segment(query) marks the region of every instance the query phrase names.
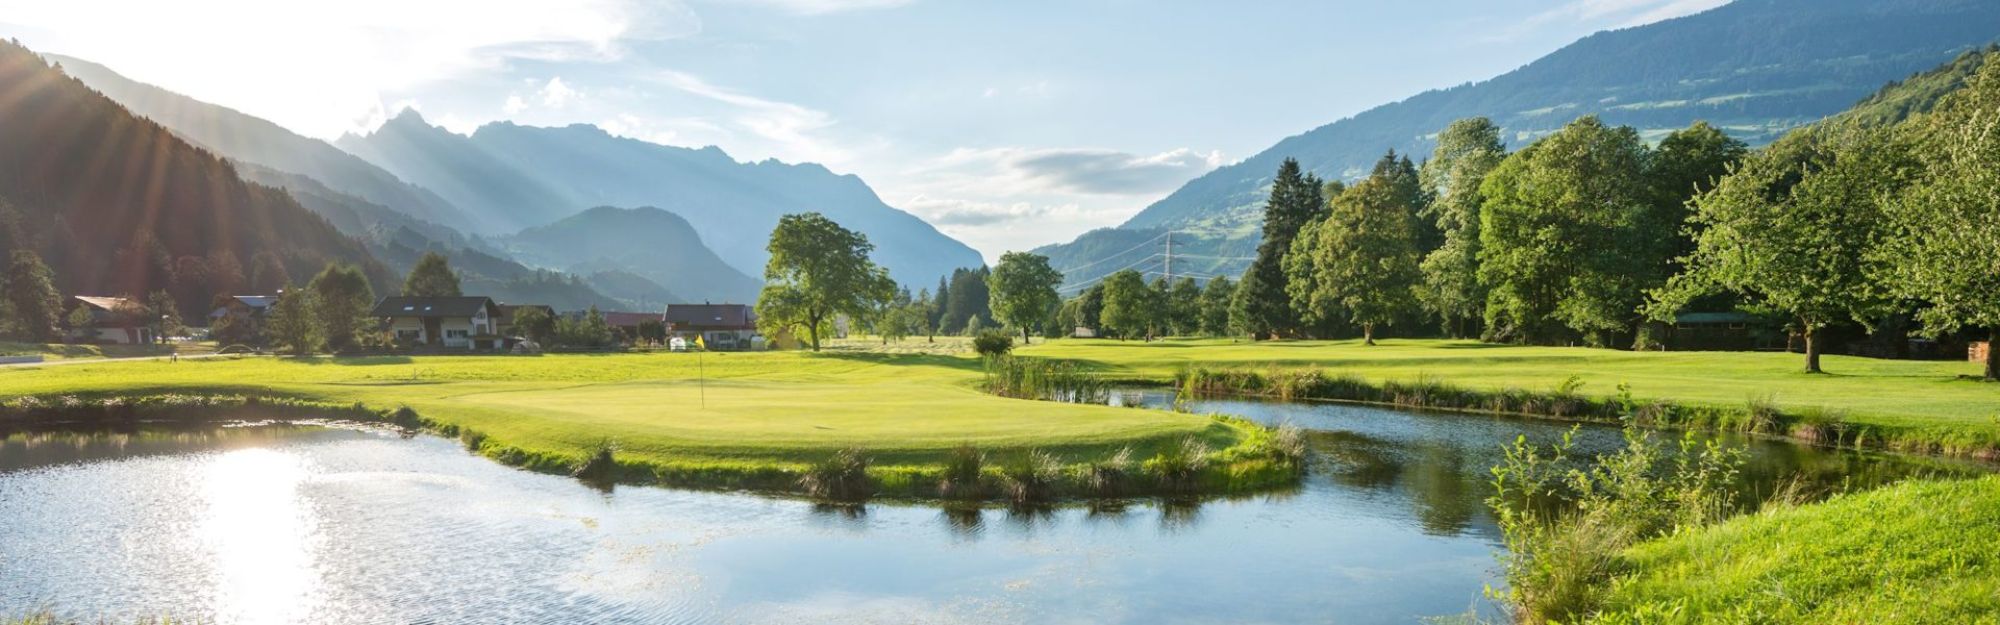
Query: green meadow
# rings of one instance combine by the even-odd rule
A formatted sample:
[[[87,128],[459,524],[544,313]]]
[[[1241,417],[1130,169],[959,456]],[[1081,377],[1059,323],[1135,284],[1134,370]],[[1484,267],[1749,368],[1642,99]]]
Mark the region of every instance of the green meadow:
[[[1241,341],[1208,339],[1155,341],[1063,340],[1022,348],[1021,354],[1081,361],[1106,374],[1136,381],[1167,382],[1181,369],[1193,367],[1264,369],[1320,368],[1330,373],[1355,375],[1372,382],[1432,379],[1470,389],[1547,391],[1574,377],[1583,383],[1578,393],[1601,398],[1615,396],[1624,384],[1635,398],[1685,404],[1740,408],[1753,400],[1770,402],[1787,411],[1823,411],[1850,423],[1991,441],[2000,440],[2000,385],[1977,380],[1980,365],[1971,362],[1888,360],[1828,355],[1824,360],[1825,374],[1804,374],[1802,355],[1782,353],[1721,352],[1641,352],[1573,347],[1516,346],[1454,340],[1384,340],[1371,347],[1356,341]]]
[[[1071,462],[1106,457],[1129,447],[1139,459],[1192,437],[1219,451],[1243,441],[1248,428],[1205,417],[1161,411],[1000,398],[978,390],[981,362],[970,355],[768,352],[760,353],[681,353],[329,358],[260,358],[112,362],[0,370],[0,395],[134,396],[165,393],[275,396],[388,410],[406,406],[434,424],[475,431],[493,442],[533,454],[580,457],[607,440],[616,447],[619,460],[679,467],[736,465],[794,470],[846,447],[864,448],[877,465],[932,465],[963,443],[1000,455],[1039,449]]]

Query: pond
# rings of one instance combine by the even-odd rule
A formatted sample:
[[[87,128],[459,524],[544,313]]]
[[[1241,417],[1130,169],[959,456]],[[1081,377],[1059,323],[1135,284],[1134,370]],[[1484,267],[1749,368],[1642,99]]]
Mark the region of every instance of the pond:
[[[1310,431],[1314,470],[1295,491],[1249,498],[1173,504],[1151,501],[1032,510],[944,510],[934,505],[873,503],[861,508],[828,508],[795,499],[637,487],[598,491],[570,479],[515,470],[469,454],[449,440],[368,428],[288,425],[141,429],[125,432],[11,434],[0,442],[0,617],[44,609],[93,622],[171,615],[214,623],[1243,623],[1247,622],[1412,623],[1426,616],[1499,612],[1481,593],[1494,579],[1497,533],[1481,502],[1501,446],[1519,435],[1552,442],[1568,425],[1492,417],[1424,414],[1350,405],[1212,401],[1190,408],[1297,424]],[[1833,482],[1875,483],[1913,474],[1976,471],[1970,466],[1755,442],[1752,489],[1793,473]],[[1585,427],[1581,446],[1601,450],[1618,446],[1616,429]],[[1151,392],[1133,399],[1154,405],[1171,399]]]

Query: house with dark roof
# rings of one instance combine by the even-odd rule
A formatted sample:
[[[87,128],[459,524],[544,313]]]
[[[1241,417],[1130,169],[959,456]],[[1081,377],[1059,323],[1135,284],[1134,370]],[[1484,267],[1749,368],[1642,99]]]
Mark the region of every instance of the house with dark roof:
[[[271,307],[278,299],[279,295],[236,295],[226,297],[208,316],[211,323],[225,317],[231,317],[241,320],[261,320],[266,317]]]
[[[149,313],[144,306],[128,298],[78,295],[71,298],[71,310],[82,309],[88,311],[89,325],[70,327],[69,341],[98,344],[147,344],[154,341],[151,320],[146,318]]]
[[[372,316],[380,318],[399,344],[443,349],[482,350],[497,350],[503,347],[504,342],[498,331],[497,320],[500,314],[499,307],[491,298],[480,296],[421,297],[413,296],[393,296],[382,298],[371,311]]]
[[[669,339],[680,339],[688,343],[699,341],[707,350],[743,350],[755,348],[758,337],[755,313],[751,306],[740,304],[706,304],[669,304],[665,314]]]

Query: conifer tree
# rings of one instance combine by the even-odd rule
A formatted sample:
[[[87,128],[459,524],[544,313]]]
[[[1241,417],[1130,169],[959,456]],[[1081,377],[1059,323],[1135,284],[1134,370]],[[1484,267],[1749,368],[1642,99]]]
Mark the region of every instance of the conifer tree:
[[[1245,273],[1236,293],[1233,305],[1244,327],[1259,339],[1295,333],[1300,324],[1292,308],[1284,267],[1284,260],[1300,230],[1324,209],[1325,202],[1319,179],[1303,171],[1297,160],[1288,158],[1280,166],[1264,211],[1263,237],[1254,260]]]

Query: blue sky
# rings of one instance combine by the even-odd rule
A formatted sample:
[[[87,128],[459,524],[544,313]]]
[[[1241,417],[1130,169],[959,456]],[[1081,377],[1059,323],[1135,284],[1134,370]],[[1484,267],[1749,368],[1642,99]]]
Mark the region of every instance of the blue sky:
[[[740,160],[814,161],[865,178],[888,203],[924,217],[992,257],[1118,223],[1196,175],[1250,155],[1282,138],[1418,92],[1492,77],[1597,30],[1635,25],[1712,8],[1724,0],[1501,0],[1216,2],[1113,0],[696,0],[641,2],[634,0],[352,0],[344,2],[216,0],[164,3],[151,0],[0,0],[0,33],[43,51],[91,58],[129,76],[278,122],[303,134],[331,139],[344,132],[365,132],[403,107],[415,107],[432,122],[463,133],[496,119],[536,125],[595,124],[617,134],[678,146],[718,145]]]

